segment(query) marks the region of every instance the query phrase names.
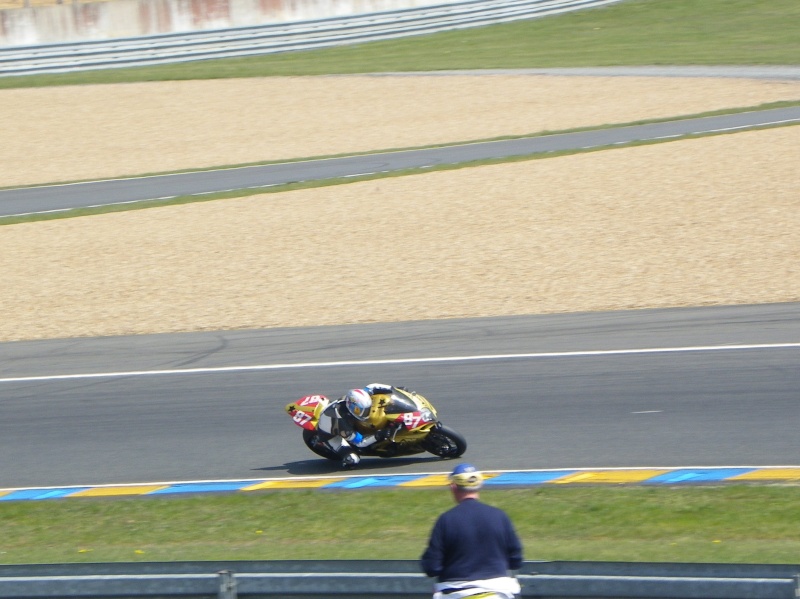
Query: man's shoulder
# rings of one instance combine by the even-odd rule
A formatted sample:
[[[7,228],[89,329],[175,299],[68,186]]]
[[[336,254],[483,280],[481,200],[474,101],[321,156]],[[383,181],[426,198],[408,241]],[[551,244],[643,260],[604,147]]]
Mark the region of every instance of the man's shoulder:
[[[455,507],[460,507],[462,506],[468,509],[479,509],[496,510],[501,509],[483,502],[479,499],[473,498],[469,498],[464,500]]]
[[[466,512],[479,513],[487,515],[492,515],[496,517],[507,517],[505,511],[498,507],[490,505],[478,500],[465,500],[454,508],[455,509],[461,508],[461,512]]]
[[[444,521],[451,519],[456,519],[463,518],[466,512],[472,511],[469,505],[465,505],[469,502],[464,501],[453,506],[448,509],[440,514],[438,519]]]

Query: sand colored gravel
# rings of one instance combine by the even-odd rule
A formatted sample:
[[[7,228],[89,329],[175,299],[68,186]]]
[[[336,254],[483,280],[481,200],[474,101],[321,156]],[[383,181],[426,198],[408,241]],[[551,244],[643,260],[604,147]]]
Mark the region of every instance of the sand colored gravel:
[[[693,305],[800,301],[800,127],[788,127],[571,156],[380,180],[287,193],[89,217],[0,227],[0,314],[0,340],[381,321]],[[485,120],[505,119],[504,111],[487,112]]]
[[[697,78],[619,77],[615,78],[514,75],[463,76],[395,77],[340,76],[145,83],[10,90],[0,90],[0,128],[7,143],[0,144],[0,186],[7,186],[121,176],[214,166],[461,141],[663,117],[800,98],[800,82]]]

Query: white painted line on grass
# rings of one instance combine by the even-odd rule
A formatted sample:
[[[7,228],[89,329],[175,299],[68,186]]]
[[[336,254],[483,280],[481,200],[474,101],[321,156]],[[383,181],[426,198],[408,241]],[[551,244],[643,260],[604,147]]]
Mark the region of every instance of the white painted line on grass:
[[[751,350],[793,349],[800,348],[800,343],[778,343],[776,344],[758,344],[634,349],[531,353],[416,358],[295,363],[180,369],[136,371],[123,371],[104,373],[94,373],[0,378],[0,383],[31,382],[74,379],[114,378],[144,376],[202,374],[295,369],[335,367],[411,364],[514,360],[549,358],[566,358],[623,355],[644,355],[651,354]]]

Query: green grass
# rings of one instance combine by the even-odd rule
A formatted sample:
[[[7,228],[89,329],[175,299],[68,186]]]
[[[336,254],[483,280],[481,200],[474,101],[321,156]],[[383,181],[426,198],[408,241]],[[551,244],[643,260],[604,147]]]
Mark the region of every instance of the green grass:
[[[0,88],[77,84],[291,75],[309,75],[431,70],[636,65],[751,65],[800,64],[800,3],[796,0],[628,0],[611,6],[513,23],[321,50],[236,59],[227,59],[141,68],[115,69],[71,74],[0,78]]]
[[[67,499],[38,502],[0,502],[0,563],[38,563],[135,561],[315,559],[418,559],[436,515],[453,505],[448,490],[444,489],[365,491],[273,491],[219,495],[125,499]],[[482,499],[507,510],[523,540],[526,559],[767,563],[800,563],[800,539],[795,528],[800,519],[800,487],[731,485],[715,487],[661,488],[628,486],[606,487],[556,487],[483,491]]]

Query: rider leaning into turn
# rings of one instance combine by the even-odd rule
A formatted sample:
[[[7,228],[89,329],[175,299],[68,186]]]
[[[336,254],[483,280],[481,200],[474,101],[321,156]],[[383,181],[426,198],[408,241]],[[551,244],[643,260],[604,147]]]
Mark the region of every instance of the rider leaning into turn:
[[[392,394],[393,386],[374,382],[363,388],[351,389],[343,396],[329,405],[321,415],[317,429],[321,433],[320,437],[342,458],[342,467],[349,468],[359,463],[360,457],[357,448],[363,448],[392,437],[398,427],[389,425],[377,430],[372,434],[365,436],[357,430],[357,423],[368,423],[373,407],[373,395]]]

